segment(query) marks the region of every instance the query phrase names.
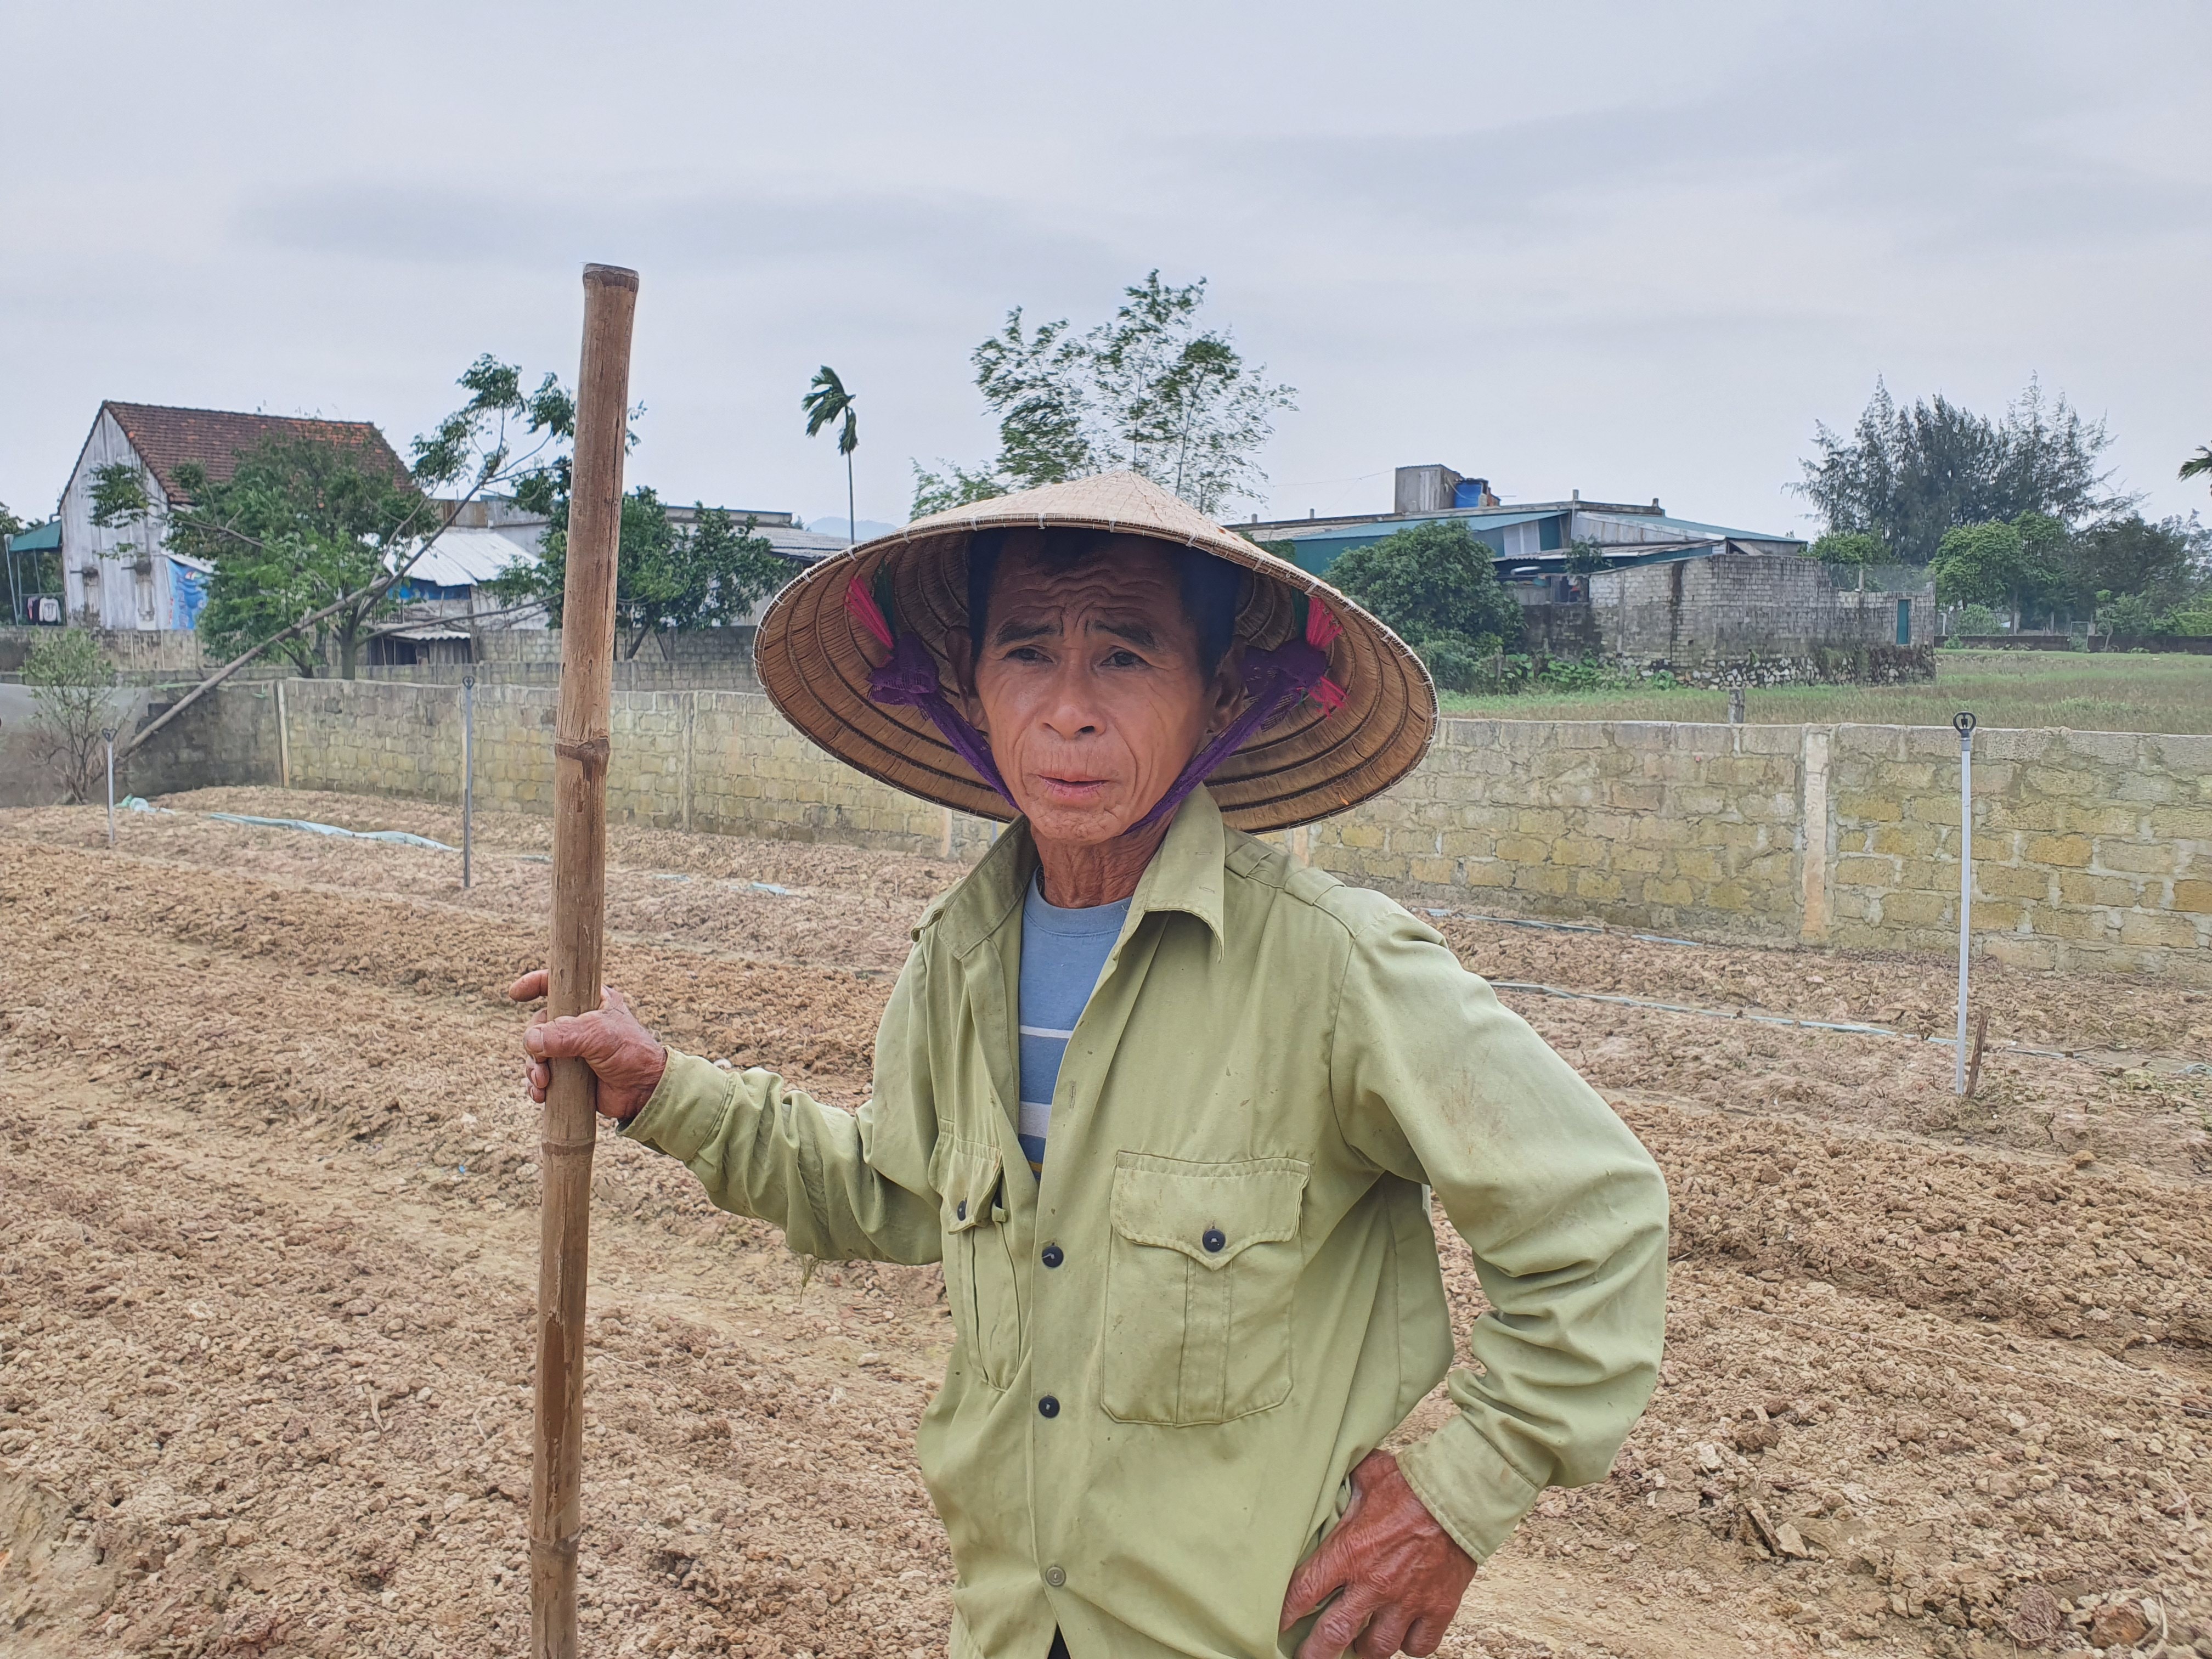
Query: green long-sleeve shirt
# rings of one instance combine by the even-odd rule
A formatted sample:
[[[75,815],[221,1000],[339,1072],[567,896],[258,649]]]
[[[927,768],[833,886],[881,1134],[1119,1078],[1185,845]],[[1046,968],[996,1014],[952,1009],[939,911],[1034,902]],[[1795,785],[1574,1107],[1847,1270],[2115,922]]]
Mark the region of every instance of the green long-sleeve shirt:
[[[1345,885],[1225,825],[1203,789],[1180,809],[1066,1049],[1053,1103],[1050,1159],[1034,1176],[1016,1139],[1021,901],[1036,856],[1018,826],[924,916],[878,1033],[873,1098],[855,1115],[821,1105],[763,1069],[731,1073],[680,1054],[627,1133],[686,1162],[719,1206],[782,1226],[793,1249],[825,1258],[943,1263],[956,1336],[945,1382],[921,1425],[919,1455],[956,1562],[954,1659],[1042,1659],[1057,1624],[1076,1659],[1247,1658],[1278,1650],[1277,1619],[1290,1573],[1343,1511],[1349,1468],[1388,1436],[1449,1368],[1454,1348],[1424,1185],[1471,1246],[1491,1308],[1468,1334],[1474,1366],[1450,1373],[1456,1417],[1399,1456],[1413,1491],[1474,1557],[1497,1550],[1544,1487],[1601,1479],[1652,1389],[1662,1339],[1667,1194],[1655,1163],[1600,1098],[1420,922],[1381,895]]]

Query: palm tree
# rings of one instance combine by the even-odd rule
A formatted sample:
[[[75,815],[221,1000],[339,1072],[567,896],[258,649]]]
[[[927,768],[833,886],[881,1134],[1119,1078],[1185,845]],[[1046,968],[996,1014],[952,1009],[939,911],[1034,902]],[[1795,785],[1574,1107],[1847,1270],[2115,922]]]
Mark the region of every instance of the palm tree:
[[[2185,479],[2212,472],[2212,446],[2202,446],[2195,456],[2185,461],[2179,470],[2179,477]]]
[[[853,453],[858,447],[854,396],[847,390],[836,371],[826,364],[821,367],[811,382],[811,390],[802,398],[802,408],[808,415],[806,434],[811,438],[842,417],[842,426],[837,440],[838,452],[847,459],[848,480],[848,542],[857,542],[857,522],[854,507]]]

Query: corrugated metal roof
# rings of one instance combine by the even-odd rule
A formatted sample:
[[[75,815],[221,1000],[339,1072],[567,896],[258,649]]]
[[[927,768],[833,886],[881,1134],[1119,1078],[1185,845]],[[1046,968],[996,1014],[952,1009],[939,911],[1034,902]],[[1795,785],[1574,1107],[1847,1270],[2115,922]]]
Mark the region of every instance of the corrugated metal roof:
[[[1773,532],[1749,531],[1668,515],[1589,513],[1583,515],[1600,521],[1641,530],[1655,529],[1670,533],[1655,539],[1677,539],[1721,537],[1741,540],[1768,541],[1796,541],[1803,538]]]
[[[409,570],[410,580],[444,586],[473,586],[489,580],[512,564],[526,559],[530,556],[514,538],[490,529],[450,528],[443,532]]]
[[[42,526],[23,531],[8,539],[9,550],[22,553],[57,550],[60,546],[61,526],[60,520],[57,520]]]
[[[1401,530],[1436,522],[1465,523],[1475,532],[1566,515],[1559,510],[1516,511],[1508,509],[1475,513],[1466,512],[1398,518],[1353,525],[1340,525],[1303,534],[1286,532],[1279,538],[1297,543],[1351,540],[1370,544]]]
[[[760,525],[753,531],[754,535],[768,541],[775,552],[787,557],[816,562],[842,550],[850,544],[846,537],[827,535],[814,532],[795,530],[787,526]]]

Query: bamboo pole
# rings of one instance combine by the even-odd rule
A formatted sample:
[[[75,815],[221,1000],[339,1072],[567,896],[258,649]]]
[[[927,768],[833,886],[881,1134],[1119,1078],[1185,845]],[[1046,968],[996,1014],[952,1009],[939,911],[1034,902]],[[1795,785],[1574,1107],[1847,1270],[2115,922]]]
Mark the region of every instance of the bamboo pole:
[[[634,270],[592,264],[584,269],[585,308],[562,631],[562,652],[556,748],[556,808],[548,1016],[573,1016],[600,1007],[604,926],[605,797],[617,561],[627,425],[629,358],[638,278]],[[596,1079],[580,1060],[554,1059],[541,1127],[541,1237],[531,1531],[532,1650],[535,1659],[574,1659],[577,1653],[576,1575],[580,1523],[582,1397],[592,1157],[596,1134]]]

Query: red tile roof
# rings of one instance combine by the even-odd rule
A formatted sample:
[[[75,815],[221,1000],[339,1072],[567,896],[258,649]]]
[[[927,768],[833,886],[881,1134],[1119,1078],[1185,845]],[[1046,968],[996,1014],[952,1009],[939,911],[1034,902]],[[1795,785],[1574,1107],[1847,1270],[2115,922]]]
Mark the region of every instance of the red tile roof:
[[[252,450],[271,439],[305,440],[360,448],[367,462],[389,468],[393,476],[404,478],[408,470],[373,423],[137,404],[106,400],[102,408],[115,419],[171,500],[182,499],[173,471],[181,462],[198,462],[211,481],[224,481],[234,474],[238,453]]]

